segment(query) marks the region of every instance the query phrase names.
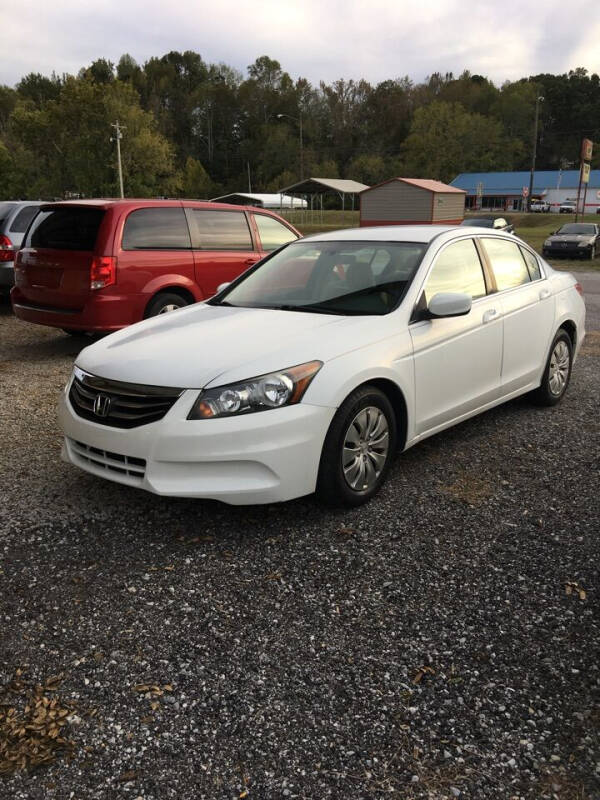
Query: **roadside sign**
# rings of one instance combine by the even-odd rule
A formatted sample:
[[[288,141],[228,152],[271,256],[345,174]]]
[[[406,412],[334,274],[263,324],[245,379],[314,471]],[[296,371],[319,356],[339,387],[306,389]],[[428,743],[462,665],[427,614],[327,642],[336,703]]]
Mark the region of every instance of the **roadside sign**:
[[[523,186],[522,191],[522,196],[526,198],[529,194],[529,189],[527,186]]]
[[[590,175],[590,164],[586,162],[583,162],[582,167],[582,182],[587,183],[585,184],[589,183]]]
[[[590,161],[592,157],[593,148],[593,144],[592,140],[585,138],[587,139],[583,139],[582,144],[581,157],[583,161]]]

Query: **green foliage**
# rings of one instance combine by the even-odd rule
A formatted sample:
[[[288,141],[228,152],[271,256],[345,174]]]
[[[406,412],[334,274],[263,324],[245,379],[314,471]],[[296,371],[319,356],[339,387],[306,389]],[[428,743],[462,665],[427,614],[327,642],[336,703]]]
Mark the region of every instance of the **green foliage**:
[[[400,175],[452,180],[459,171],[526,169],[530,164],[536,98],[541,95],[537,168],[542,169],[577,166],[582,136],[600,142],[600,77],[581,68],[562,75],[542,74],[497,87],[483,75],[435,73],[418,85],[407,77],[383,81],[375,86],[363,80],[339,80],[313,87],[304,77],[294,82],[279,62],[264,54],[249,66],[246,78],[226,64],[208,64],[194,51],[173,51],[140,65],[128,54],[122,55],[115,67],[108,59],[98,58],[75,77],[30,73],[14,89],[0,86],[0,134],[3,144],[1,193],[5,196],[60,197],[68,193],[115,195],[118,186],[112,124],[118,119],[125,128],[121,143],[126,194],[207,196],[247,188],[249,164],[254,191],[276,190],[299,180],[302,166],[304,176],[333,177],[341,175],[369,184]],[[600,147],[597,143],[593,166],[600,166]]]

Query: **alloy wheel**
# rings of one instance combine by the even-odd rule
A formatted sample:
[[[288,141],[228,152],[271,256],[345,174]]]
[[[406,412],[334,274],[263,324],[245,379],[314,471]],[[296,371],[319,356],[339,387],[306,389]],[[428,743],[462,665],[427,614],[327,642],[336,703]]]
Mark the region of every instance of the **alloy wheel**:
[[[559,340],[556,344],[551,356],[549,368],[548,382],[551,393],[556,397],[560,396],[565,389],[569,375],[570,363],[570,354],[569,349],[565,341]]]
[[[357,413],[345,433],[342,455],[342,466],[345,479],[349,487],[356,491],[365,491],[371,489],[376,483],[387,461],[389,449],[389,427],[387,419],[383,411],[375,406],[368,406]]]

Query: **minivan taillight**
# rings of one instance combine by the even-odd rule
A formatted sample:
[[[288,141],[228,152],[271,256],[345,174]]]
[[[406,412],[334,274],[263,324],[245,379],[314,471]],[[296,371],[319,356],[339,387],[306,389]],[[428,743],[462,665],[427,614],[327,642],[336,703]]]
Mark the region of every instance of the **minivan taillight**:
[[[15,254],[16,249],[9,238],[5,235],[0,235],[0,262],[6,262],[13,261]]]
[[[92,261],[90,273],[90,288],[93,290],[101,289],[116,283],[116,257],[94,257]]]

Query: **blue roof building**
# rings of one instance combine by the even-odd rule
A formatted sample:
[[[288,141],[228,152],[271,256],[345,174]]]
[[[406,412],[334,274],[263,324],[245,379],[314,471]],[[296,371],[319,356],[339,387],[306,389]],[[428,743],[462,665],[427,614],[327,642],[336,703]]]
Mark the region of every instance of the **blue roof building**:
[[[524,189],[529,190],[530,171],[507,172],[461,173],[449,184],[467,192],[466,207],[517,211],[524,208]],[[551,205],[552,210],[557,210],[562,201],[576,199],[579,180],[579,170],[535,170],[532,197],[543,199]],[[600,170],[591,170],[587,193],[585,209],[586,213],[594,213],[600,206]],[[582,184],[582,197],[584,188]]]

